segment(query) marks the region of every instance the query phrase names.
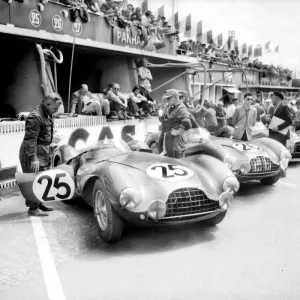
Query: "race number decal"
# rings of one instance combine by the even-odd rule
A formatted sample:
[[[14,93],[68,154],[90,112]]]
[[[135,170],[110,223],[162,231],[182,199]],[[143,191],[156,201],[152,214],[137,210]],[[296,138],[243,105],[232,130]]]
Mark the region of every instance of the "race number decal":
[[[63,27],[63,19],[58,15],[54,15],[56,16],[53,16],[52,20],[52,24],[53,28],[57,31],[62,31]]]
[[[75,21],[72,25],[72,29],[76,36],[77,35],[81,35],[82,31],[82,24],[81,22],[77,20],[78,21]]]
[[[146,171],[146,172],[149,176],[160,180],[173,181],[184,180],[189,178],[193,175],[193,171],[185,167],[175,164],[160,163],[149,166]]]
[[[41,25],[42,21],[42,17],[39,11],[35,9],[34,9],[30,11],[29,18],[31,24],[35,27],[39,27]]]
[[[66,172],[62,170],[56,169],[54,170],[50,170],[43,172],[36,177],[33,183],[33,192],[37,199],[41,201],[46,201],[65,200],[72,199],[75,191],[75,187],[74,182],[71,176]]]
[[[232,145],[232,147],[237,149],[241,151],[245,151],[252,152],[262,151],[262,148],[259,147],[255,145],[249,143],[245,144],[247,143],[236,143]]]

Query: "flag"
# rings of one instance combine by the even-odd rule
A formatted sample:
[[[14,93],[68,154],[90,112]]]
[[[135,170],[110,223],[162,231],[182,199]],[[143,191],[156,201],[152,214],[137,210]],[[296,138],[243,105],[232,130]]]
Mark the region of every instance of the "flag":
[[[242,47],[242,54],[247,54],[247,43],[244,43]]]
[[[229,48],[228,46],[229,44],[228,40],[224,43],[223,50],[224,51],[228,52]]]
[[[217,43],[218,47],[222,47],[223,45],[223,34],[222,33],[218,35],[218,42]]]
[[[191,38],[191,14],[189,14],[186,18],[185,30],[184,35],[185,37],[190,38]]]
[[[265,49],[268,50],[270,50],[270,41],[268,41],[265,45]]]
[[[251,44],[248,48],[248,57],[251,57],[253,55],[252,50],[252,46]]]
[[[237,54],[239,51],[238,40],[235,40],[234,43],[234,50]]]
[[[208,32],[204,32],[201,37],[201,43],[206,44],[208,44],[207,33]]]
[[[161,16],[165,16],[164,7],[164,5],[162,5],[158,10],[158,15]]]
[[[279,53],[279,46],[278,46],[276,47],[275,48],[275,53]]]
[[[148,12],[148,0],[144,0],[142,3],[142,14],[146,12],[147,10]]]
[[[197,41],[201,41],[202,37],[202,21],[199,21],[197,24],[197,28],[196,39]]]
[[[208,30],[210,31],[207,31],[207,40],[208,44],[212,44],[213,42],[213,37],[212,30]]]
[[[179,30],[179,21],[178,12],[176,12],[174,16],[174,24],[175,30]]]
[[[256,47],[254,50],[254,57],[261,57],[262,55],[262,48],[260,47]]]
[[[184,33],[186,29],[186,19],[182,20],[179,22],[179,33]]]
[[[128,4],[128,0],[123,0],[122,9],[126,9]]]
[[[228,49],[230,51],[234,50],[234,37],[233,36],[229,36],[228,41],[227,39]]]

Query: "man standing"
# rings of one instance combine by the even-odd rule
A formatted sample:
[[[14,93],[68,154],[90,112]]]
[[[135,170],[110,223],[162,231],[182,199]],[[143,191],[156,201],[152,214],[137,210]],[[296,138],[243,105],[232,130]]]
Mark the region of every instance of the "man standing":
[[[151,91],[151,85],[150,81],[153,79],[150,70],[147,68],[148,60],[144,58],[142,62],[142,66],[138,68],[139,83],[139,87],[140,86],[144,88],[150,93]]]
[[[286,134],[279,132],[290,126],[292,123],[291,113],[289,108],[287,104],[283,103],[284,97],[283,93],[277,91],[273,93],[272,98],[273,103],[274,107],[274,113],[271,120],[271,124],[272,124],[272,120],[275,116],[283,121],[280,125],[270,128],[269,126],[269,137],[278,141],[284,145],[285,146],[286,146],[286,142],[289,138],[290,135],[288,130]]]
[[[25,127],[25,135],[20,148],[19,157],[23,173],[35,173],[46,170],[50,167],[50,144],[52,143],[53,135],[53,114],[57,112],[62,102],[61,97],[56,93],[50,93],[42,102],[40,105],[33,109],[26,120]],[[32,216],[47,216],[46,211],[52,211],[53,209],[46,206],[39,202],[34,202],[29,199],[26,199],[26,206],[29,207],[28,214]]]
[[[257,109],[250,105],[250,104],[253,98],[251,93],[246,93],[244,96],[244,101],[242,105],[236,108],[236,109],[232,118],[232,124],[234,128],[233,137],[235,139],[243,140],[244,141],[248,141],[252,139],[252,127],[255,125],[257,117]]]
[[[97,115],[102,115],[102,110],[105,115],[108,115],[110,110],[109,109],[109,103],[108,101],[104,99],[100,101],[96,100],[88,89],[88,87],[86,84],[82,84],[80,90],[77,91],[73,93],[72,98],[71,109],[71,113],[75,114],[85,114],[83,111],[84,106],[92,100],[93,100],[93,104],[95,113]]]
[[[169,105],[164,115],[159,118],[162,123],[162,135],[160,140],[162,140],[162,142],[165,137],[165,145],[167,156],[174,158],[183,158],[183,153],[186,148],[186,143],[183,136],[184,132],[192,127],[190,116],[190,113],[185,105],[180,101],[179,96],[179,91],[174,89],[170,89],[165,91],[163,95],[162,99],[168,101]]]

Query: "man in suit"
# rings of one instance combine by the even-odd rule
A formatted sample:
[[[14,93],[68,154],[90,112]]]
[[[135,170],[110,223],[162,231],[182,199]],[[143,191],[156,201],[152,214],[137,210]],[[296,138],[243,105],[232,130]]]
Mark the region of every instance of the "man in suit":
[[[285,146],[286,146],[286,142],[289,138],[290,135],[289,130],[286,135],[283,134],[278,131],[280,131],[288,127],[292,124],[292,119],[290,110],[287,104],[283,103],[284,97],[283,93],[277,91],[273,93],[272,98],[273,103],[274,107],[274,113],[272,117],[272,118],[275,116],[285,121],[281,124],[277,126],[272,129],[269,129],[269,137],[278,141],[284,145]]]
[[[233,137],[235,139],[243,140],[244,141],[248,141],[252,139],[252,127],[255,125],[257,117],[257,109],[250,105],[250,104],[253,98],[251,93],[246,93],[244,96],[244,101],[242,105],[236,108],[232,118],[232,124],[234,128]]]

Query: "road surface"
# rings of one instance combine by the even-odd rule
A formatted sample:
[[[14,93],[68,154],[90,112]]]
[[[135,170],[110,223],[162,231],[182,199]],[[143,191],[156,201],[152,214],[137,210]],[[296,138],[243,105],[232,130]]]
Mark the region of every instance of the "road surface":
[[[299,179],[300,164],[290,164],[287,177],[282,179],[274,186],[263,186],[258,182],[243,184],[223,222],[212,229],[196,224],[170,228],[127,228],[121,241],[112,245],[103,244],[98,235],[91,209],[82,202],[51,204],[56,210],[45,218],[28,218],[22,195],[18,192],[7,194],[0,203],[0,300],[57,300],[160,299],[168,300],[185,299],[239,299],[279,299],[300,299],[300,189]]]

